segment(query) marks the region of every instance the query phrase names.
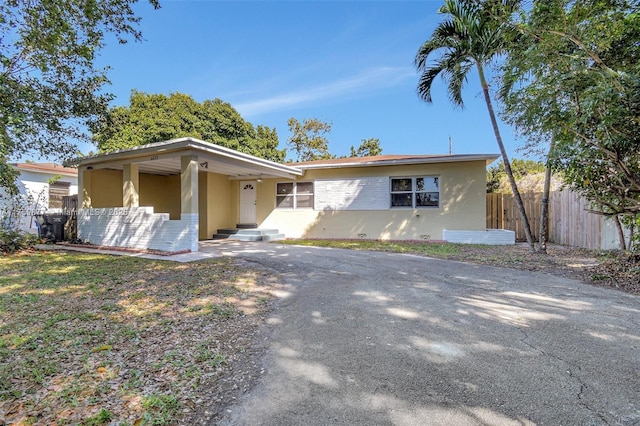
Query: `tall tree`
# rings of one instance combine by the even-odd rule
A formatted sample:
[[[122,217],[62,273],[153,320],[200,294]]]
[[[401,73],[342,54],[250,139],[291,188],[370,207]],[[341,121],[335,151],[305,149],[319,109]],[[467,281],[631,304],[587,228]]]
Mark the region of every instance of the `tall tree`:
[[[286,151],[278,149],[279,142],[276,130],[260,125],[256,130],[251,123],[245,121],[231,105],[218,99],[209,100],[199,103],[188,95],[174,92],[168,96],[161,94],[149,94],[133,91],[130,98],[130,107],[112,107],[104,118],[93,125],[92,130],[100,152],[107,152],[182,137],[190,136],[263,158],[278,162],[283,161]]]
[[[563,173],[565,181],[575,190],[583,194],[604,214],[614,216],[627,216],[626,220],[635,221],[640,211],[640,96],[640,47],[637,42],[640,37],[640,16],[637,2],[622,0],[589,0],[578,2],[566,0],[534,1],[530,11],[513,25],[522,33],[520,40],[521,49],[513,51],[504,65],[504,89],[502,95],[505,105],[504,118],[526,137],[530,146],[551,145],[548,156],[550,165]]]
[[[525,209],[515,181],[507,153],[502,140],[492,102],[489,85],[485,72],[485,67],[498,57],[506,53],[516,34],[513,28],[494,16],[507,16],[514,12],[518,2],[514,0],[490,0],[482,2],[458,0],[445,0],[445,4],[439,9],[439,13],[446,15],[445,20],[439,24],[433,32],[431,38],[422,45],[415,58],[415,66],[421,73],[418,89],[419,96],[427,102],[432,103],[431,89],[437,76],[441,75],[448,84],[448,93],[451,100],[456,106],[464,107],[461,92],[469,72],[473,67],[477,69],[483,93],[498,146],[500,150],[503,162],[522,221],[526,237],[532,252],[535,252],[535,244]],[[434,63],[428,62],[433,54],[441,54]]]
[[[360,145],[356,150],[352,144],[350,151],[350,156],[355,157],[376,156],[381,154],[382,150],[379,139],[375,138],[369,138],[367,139],[363,139]]]
[[[327,134],[331,131],[331,123],[324,122],[316,118],[304,119],[302,123],[293,117],[288,120],[288,124],[291,135],[289,138],[288,144],[296,154],[296,161],[309,161],[336,158],[329,151]]]
[[[141,34],[138,28],[140,18],[135,16],[131,6],[138,0],[111,1],[107,0],[50,0],[44,1],[13,0],[0,2],[0,173],[9,169],[6,165],[7,161],[26,155],[36,155],[60,160],[75,154],[77,150],[76,141],[90,140],[83,128],[104,113],[111,98],[103,89],[107,81],[106,70],[95,67],[95,59],[110,33],[121,43],[126,43],[128,39],[141,40]],[[148,0],[155,8],[159,7],[158,0]],[[0,181],[13,181],[5,175]]]

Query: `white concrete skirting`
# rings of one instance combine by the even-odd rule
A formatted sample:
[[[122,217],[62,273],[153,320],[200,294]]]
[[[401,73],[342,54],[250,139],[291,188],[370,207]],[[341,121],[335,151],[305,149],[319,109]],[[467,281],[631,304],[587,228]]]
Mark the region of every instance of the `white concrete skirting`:
[[[78,210],[78,237],[84,241],[94,245],[158,250],[172,252],[188,250],[198,252],[198,214],[182,214],[181,220],[169,220],[169,213],[154,213],[153,207],[134,207],[128,208],[117,207],[113,208],[83,209]]]
[[[473,244],[500,245],[511,245],[515,244],[515,231],[496,229],[489,229],[481,231],[451,230],[443,229],[443,239],[448,242],[452,243]]]

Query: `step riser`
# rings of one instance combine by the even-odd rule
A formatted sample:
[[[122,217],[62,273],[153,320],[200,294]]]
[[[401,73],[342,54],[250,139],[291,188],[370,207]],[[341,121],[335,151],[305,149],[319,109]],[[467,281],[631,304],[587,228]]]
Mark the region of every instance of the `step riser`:
[[[257,228],[257,224],[236,224],[236,228],[241,229],[253,229]]]
[[[213,234],[213,240],[226,239],[233,239],[245,241],[271,241],[285,239],[284,234],[282,234],[276,229],[256,229],[255,227],[250,229],[218,229],[216,234]]]
[[[234,235],[227,238],[232,240],[249,241],[263,241],[263,237],[261,236],[241,235]]]

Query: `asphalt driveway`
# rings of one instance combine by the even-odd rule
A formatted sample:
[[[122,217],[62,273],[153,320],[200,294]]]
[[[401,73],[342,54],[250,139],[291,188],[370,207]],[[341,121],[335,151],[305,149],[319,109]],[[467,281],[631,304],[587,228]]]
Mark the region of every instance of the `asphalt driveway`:
[[[221,424],[234,425],[640,425],[640,298],[617,291],[590,286],[579,282],[542,274],[403,255],[257,243],[218,246],[214,249],[269,268],[280,274],[285,285],[278,305],[263,332],[268,348],[261,381],[230,410]]]

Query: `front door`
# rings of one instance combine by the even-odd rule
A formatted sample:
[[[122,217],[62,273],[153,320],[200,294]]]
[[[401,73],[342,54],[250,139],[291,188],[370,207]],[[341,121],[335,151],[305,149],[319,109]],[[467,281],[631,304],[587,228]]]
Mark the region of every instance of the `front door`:
[[[239,216],[240,224],[255,224],[257,219],[256,210],[256,206],[257,202],[256,197],[256,181],[240,181],[240,214]]]

